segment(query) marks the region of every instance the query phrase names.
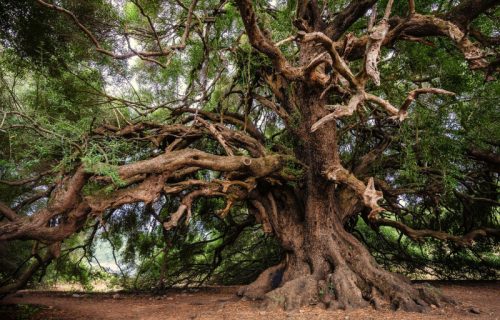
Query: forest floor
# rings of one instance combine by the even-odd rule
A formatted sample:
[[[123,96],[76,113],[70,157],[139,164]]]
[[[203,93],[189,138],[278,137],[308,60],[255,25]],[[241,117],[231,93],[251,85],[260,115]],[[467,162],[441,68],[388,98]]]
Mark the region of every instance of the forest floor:
[[[446,294],[459,302],[458,306],[447,306],[424,314],[388,311],[376,311],[371,308],[346,311],[331,311],[312,306],[291,312],[284,311],[280,309],[261,309],[259,301],[243,301],[235,295],[236,287],[225,287],[209,288],[194,292],[176,290],[160,295],[136,294],[128,293],[83,293],[44,291],[22,291],[0,300],[0,320],[19,319],[56,319],[60,320],[79,319],[198,319],[241,319],[339,319],[346,320],[369,319],[407,319],[411,320],[424,319],[477,319],[500,320],[500,281],[476,282],[431,282],[432,285],[439,288]]]

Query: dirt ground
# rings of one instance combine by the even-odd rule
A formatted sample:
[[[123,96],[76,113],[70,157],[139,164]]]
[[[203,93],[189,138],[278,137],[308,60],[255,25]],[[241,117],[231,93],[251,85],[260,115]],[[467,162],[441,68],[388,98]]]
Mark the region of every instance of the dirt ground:
[[[19,319],[56,319],[60,320],[79,319],[215,319],[273,319],[340,319],[344,320],[367,319],[413,319],[486,319],[491,320],[500,319],[500,281],[493,282],[432,282],[431,284],[459,302],[458,306],[450,306],[440,309],[434,309],[425,314],[374,310],[370,308],[345,311],[330,311],[311,306],[290,313],[279,309],[261,309],[259,301],[243,301],[234,294],[236,287],[209,288],[195,292],[172,291],[160,296],[141,294],[126,294],[100,293],[84,294],[65,292],[51,292],[23,291],[0,300],[0,320]]]

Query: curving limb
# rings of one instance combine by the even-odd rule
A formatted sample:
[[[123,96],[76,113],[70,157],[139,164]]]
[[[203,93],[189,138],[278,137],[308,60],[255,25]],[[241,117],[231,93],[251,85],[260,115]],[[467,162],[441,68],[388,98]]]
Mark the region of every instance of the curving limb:
[[[414,241],[420,241],[426,238],[432,238],[445,241],[450,241],[462,246],[471,246],[476,238],[481,237],[500,237],[500,229],[488,228],[479,228],[471,231],[462,236],[452,235],[448,233],[440,231],[425,229],[416,230],[396,220],[382,219],[377,219],[372,222],[375,226],[390,226],[400,231]]]
[[[107,195],[93,195],[82,197],[80,192],[89,179],[96,179],[100,176],[90,173],[82,164],[73,174],[63,177],[57,185],[50,197],[48,206],[36,212],[30,217],[18,217],[13,210],[5,206],[0,207],[3,213],[12,220],[0,225],[0,240],[21,239],[36,239],[50,241],[56,241],[64,239],[78,230],[90,215],[98,215],[110,208],[115,208],[124,204],[141,201],[147,203],[154,201],[165,189],[165,184],[168,179],[183,170],[194,168],[194,170],[207,169],[223,172],[231,172],[236,176],[242,177],[247,176],[256,179],[275,174],[279,177],[279,171],[283,164],[283,158],[278,155],[273,155],[256,158],[241,156],[220,156],[193,149],[184,149],[165,153],[153,158],[119,166],[114,169],[122,181],[130,181],[124,185],[133,184],[133,187],[118,189]],[[53,218],[61,215],[67,217],[62,224],[52,227],[46,225]],[[103,183],[112,182],[106,179],[98,179]]]

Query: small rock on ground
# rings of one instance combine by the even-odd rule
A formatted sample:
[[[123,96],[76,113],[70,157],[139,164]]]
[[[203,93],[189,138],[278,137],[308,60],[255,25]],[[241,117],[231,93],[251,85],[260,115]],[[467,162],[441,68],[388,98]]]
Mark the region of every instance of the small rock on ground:
[[[479,314],[481,313],[479,309],[475,307],[470,307],[468,311],[471,313],[475,314]]]

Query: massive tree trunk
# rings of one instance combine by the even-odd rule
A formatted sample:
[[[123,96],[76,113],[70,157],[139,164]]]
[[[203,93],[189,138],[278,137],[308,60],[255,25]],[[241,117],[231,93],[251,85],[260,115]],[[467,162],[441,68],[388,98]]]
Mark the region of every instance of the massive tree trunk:
[[[408,311],[422,311],[432,304],[439,306],[442,301],[448,301],[430,288],[414,286],[402,276],[383,270],[376,262],[364,246],[353,236],[346,232],[335,208],[336,204],[328,193],[322,190],[308,191],[305,219],[304,221],[293,220],[284,211],[279,211],[280,216],[278,224],[287,227],[280,230],[277,235],[286,251],[286,259],[279,265],[266,270],[255,282],[241,289],[239,293],[253,299],[265,299],[268,303],[280,305],[286,309],[292,309],[311,304],[323,304],[327,307],[337,309],[364,307],[370,304],[377,308],[391,307],[396,310],[400,309]]]
[[[344,309],[362,307],[372,305],[377,308],[388,307],[410,311],[424,311],[430,304],[439,305],[445,299],[434,290],[423,287],[417,288],[402,276],[384,270],[379,266],[366,248],[351,234],[344,229],[344,221],[363,207],[355,195],[351,197],[344,195],[353,192],[336,184],[325,177],[324,170],[339,161],[336,140],[336,123],[331,122],[315,132],[310,134],[311,125],[325,114],[324,102],[318,99],[320,93],[314,92],[314,88],[304,86],[298,90],[297,96],[303,112],[301,121],[302,125],[296,132],[296,157],[309,168],[303,184],[294,190],[283,192],[270,188],[268,193],[255,195],[256,199],[271,213],[270,223],[287,256],[282,263],[263,272],[255,282],[240,289],[239,294],[252,299],[264,299],[267,303],[291,309],[310,304],[323,304],[327,307]]]

